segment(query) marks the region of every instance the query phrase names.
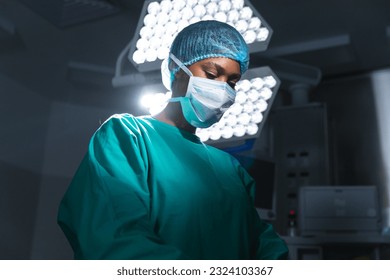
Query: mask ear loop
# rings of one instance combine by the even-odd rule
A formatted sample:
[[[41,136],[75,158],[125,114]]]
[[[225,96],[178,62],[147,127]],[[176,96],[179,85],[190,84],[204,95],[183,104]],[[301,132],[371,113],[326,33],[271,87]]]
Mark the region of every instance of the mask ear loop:
[[[172,60],[187,74],[191,77],[192,75],[193,77],[193,75],[189,69],[174,55],[171,52],[169,55]]]
[[[171,80],[168,62],[168,58],[166,58],[162,61],[161,68],[161,72],[162,82],[166,89],[170,91],[171,91]],[[185,73],[191,77],[193,75],[189,69],[175,56],[172,54],[169,55],[169,56]]]
[[[170,72],[168,66],[168,58],[166,58],[162,61],[161,68],[161,72],[162,82],[165,87],[168,91],[171,91],[171,85]]]
[[[189,69],[174,55],[171,53],[170,52],[169,56],[185,73],[191,77],[193,76],[193,75]],[[169,99],[169,102],[177,102],[181,101],[183,97],[174,97]],[[167,62],[167,66],[168,68],[168,64]]]

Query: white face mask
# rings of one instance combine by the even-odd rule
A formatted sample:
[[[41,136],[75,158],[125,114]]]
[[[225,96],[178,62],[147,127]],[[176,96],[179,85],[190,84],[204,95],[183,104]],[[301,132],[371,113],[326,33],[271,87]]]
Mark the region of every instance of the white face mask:
[[[175,55],[170,54],[171,59],[185,72],[190,76],[190,77],[185,97],[170,98],[169,102],[175,102],[180,101],[185,119],[193,126],[199,128],[205,128],[209,127],[220,120],[223,114],[234,102],[236,94],[235,90],[225,82],[217,81],[205,78],[197,77],[193,76],[189,69],[174,56]]]

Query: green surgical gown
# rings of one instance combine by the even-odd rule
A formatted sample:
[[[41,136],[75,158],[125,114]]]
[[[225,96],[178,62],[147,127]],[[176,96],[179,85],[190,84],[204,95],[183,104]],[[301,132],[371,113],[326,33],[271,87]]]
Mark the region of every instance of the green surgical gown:
[[[274,231],[270,225],[260,220],[253,204],[255,186],[254,181],[234,157],[220,150],[202,143],[197,136],[155,119],[149,116],[135,117],[129,114],[113,115],[98,129],[91,139],[88,150],[60,204],[58,215],[58,222],[72,246],[76,259],[279,259],[287,257],[287,247]]]

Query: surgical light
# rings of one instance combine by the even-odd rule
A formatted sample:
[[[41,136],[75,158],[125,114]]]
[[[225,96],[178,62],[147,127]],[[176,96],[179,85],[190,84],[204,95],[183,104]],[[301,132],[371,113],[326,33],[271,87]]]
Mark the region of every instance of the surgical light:
[[[263,126],[263,120],[267,117],[276,94],[280,85],[280,81],[269,67],[261,67],[248,70],[237,84],[236,89],[237,92],[235,101],[231,107],[225,112],[221,120],[217,123],[208,128],[196,130],[196,135],[203,141],[211,144],[215,143],[219,143],[233,139],[247,139],[257,137],[261,131]]]
[[[155,115],[163,110],[167,104],[167,100],[171,97],[171,92],[166,92],[168,93],[146,93],[141,96],[140,101],[140,105],[148,110],[151,115]]]
[[[113,86],[122,86],[128,77],[122,74],[123,61],[126,56],[140,72],[159,70],[162,62],[168,56],[170,47],[176,35],[188,25],[201,20],[217,20],[228,23],[237,29],[243,36],[249,47],[250,53],[259,52],[266,50],[273,32],[267,23],[248,0],[167,0],[155,1],[145,1],[134,37],[122,51],[117,59],[115,75],[113,79]],[[196,130],[196,134],[204,142],[217,145],[236,140],[244,140],[258,137],[262,129],[280,85],[280,81],[268,66],[248,70],[237,85],[235,102],[225,113],[220,121],[209,128]],[[147,101],[149,112],[153,115],[162,110],[166,105],[171,92],[155,96]]]
[[[145,1],[138,24],[135,35],[127,47],[129,60],[134,64],[139,71],[144,72],[156,70],[160,69],[161,61],[168,56],[169,48],[177,33],[190,24],[202,20],[216,20],[228,23],[236,28],[243,36],[248,45],[251,53],[266,50],[273,30],[270,27],[252,5],[248,0],[223,0],[219,1],[209,0],[164,0],[162,1]]]

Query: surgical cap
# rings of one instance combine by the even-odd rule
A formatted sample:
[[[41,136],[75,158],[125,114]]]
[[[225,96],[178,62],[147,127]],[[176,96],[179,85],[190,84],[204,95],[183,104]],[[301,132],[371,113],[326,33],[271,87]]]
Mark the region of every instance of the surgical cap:
[[[224,57],[232,59],[236,61],[240,64],[240,70],[242,75],[248,68],[249,60],[249,53],[247,44],[240,33],[233,27],[228,24],[212,20],[205,21],[200,21],[186,27],[180,32],[178,34],[171,45],[170,52],[180,60],[184,65],[188,66],[201,60],[214,57]],[[169,60],[169,69],[171,76],[171,81],[179,69],[176,64]]]

